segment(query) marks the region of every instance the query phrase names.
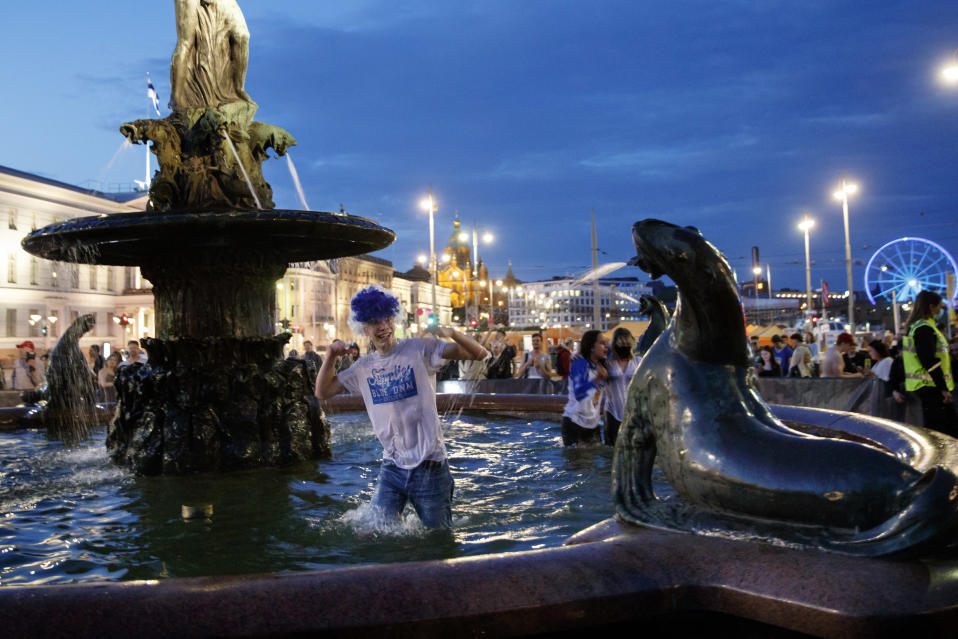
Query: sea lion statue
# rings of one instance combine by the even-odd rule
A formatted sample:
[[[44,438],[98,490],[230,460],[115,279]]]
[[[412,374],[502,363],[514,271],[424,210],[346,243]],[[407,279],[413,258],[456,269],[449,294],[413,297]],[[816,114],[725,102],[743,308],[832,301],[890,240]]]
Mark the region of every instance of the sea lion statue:
[[[98,418],[95,403],[95,389],[91,370],[88,365],[79,344],[80,338],[95,326],[95,314],[86,314],[78,317],[66,330],[50,353],[46,385],[38,391],[45,405],[42,411],[42,422],[46,426],[48,435],[69,443],[76,443],[85,439]]]
[[[692,532],[710,531],[742,537],[761,537],[861,556],[923,553],[950,544],[958,531],[958,480],[952,467],[934,466],[923,472],[878,446],[853,440],[815,436],[790,427],[776,418],[747,379],[749,363],[743,313],[731,269],[721,253],[695,229],[650,219],[635,223],[632,234],[637,253],[632,262],[655,278],[666,274],[674,281],[680,294],[671,322],[646,354],[631,383],[613,462],[613,493],[619,520]],[[679,499],[659,501],[652,488],[653,463],[657,463]]]
[[[650,323],[636,343],[634,353],[643,357],[661,333],[666,329],[669,317],[667,309],[659,299],[652,295],[644,294],[639,299],[639,313],[649,317]]]

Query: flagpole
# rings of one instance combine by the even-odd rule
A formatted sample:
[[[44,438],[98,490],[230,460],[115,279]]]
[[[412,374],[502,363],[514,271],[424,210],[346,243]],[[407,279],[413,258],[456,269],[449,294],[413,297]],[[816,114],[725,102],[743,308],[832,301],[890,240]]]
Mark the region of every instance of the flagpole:
[[[147,72],[147,95],[149,104],[153,109],[157,117],[161,116],[158,106],[158,96],[150,78],[149,72]],[[151,154],[149,144],[145,144],[145,169],[146,173],[144,182],[146,190],[149,191],[151,184],[151,162],[150,158]],[[147,112],[149,118],[151,115],[148,105]]]

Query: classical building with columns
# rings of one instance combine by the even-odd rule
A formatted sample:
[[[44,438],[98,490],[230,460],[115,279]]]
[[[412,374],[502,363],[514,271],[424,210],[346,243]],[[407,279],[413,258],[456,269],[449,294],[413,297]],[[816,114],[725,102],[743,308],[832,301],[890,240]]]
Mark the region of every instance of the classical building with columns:
[[[13,359],[17,356],[16,345],[29,339],[42,354],[54,346],[63,330],[78,316],[92,312],[96,318],[96,327],[79,342],[84,350],[94,343],[110,350],[123,349],[129,340],[155,335],[152,288],[138,268],[61,263],[32,256],[21,248],[21,241],[32,230],[77,217],[140,211],[146,209],[147,192],[106,194],[0,166],[0,311],[0,361],[9,379]],[[417,310],[431,310],[431,287],[427,282],[395,272],[390,261],[368,255],[292,264],[276,285],[276,333],[288,330],[292,333],[289,347],[302,351],[303,342],[308,338],[320,349],[337,337],[348,342],[359,338],[348,328],[349,302],[356,291],[373,283],[392,290],[401,298],[416,331]],[[440,322],[451,324],[450,289],[437,287]]]
[[[96,316],[96,327],[80,341],[83,348],[93,343],[110,345],[113,349],[122,348],[128,340],[152,334],[154,323],[152,294],[136,268],[54,262],[30,255],[21,248],[20,242],[31,230],[80,216],[142,211],[148,198],[145,192],[116,194],[104,194],[5,167],[0,167],[0,262],[4,266],[0,275],[0,362],[16,356],[16,345],[29,339],[41,352],[52,347],[65,328],[80,315],[91,313]]]

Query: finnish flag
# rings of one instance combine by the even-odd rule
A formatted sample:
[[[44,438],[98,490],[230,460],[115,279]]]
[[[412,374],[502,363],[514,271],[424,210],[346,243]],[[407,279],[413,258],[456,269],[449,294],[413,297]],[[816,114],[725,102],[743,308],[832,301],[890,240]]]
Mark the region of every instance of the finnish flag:
[[[151,101],[157,116],[160,116],[161,114],[158,108],[159,101],[157,93],[148,74],[148,85],[147,96]]]

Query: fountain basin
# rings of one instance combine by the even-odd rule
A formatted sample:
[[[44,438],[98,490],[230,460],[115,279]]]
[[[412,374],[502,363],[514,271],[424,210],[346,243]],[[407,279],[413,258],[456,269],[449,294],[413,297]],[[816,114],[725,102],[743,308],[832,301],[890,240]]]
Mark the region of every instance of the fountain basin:
[[[493,532],[479,555],[339,567],[327,564],[326,569],[263,574],[258,561],[228,556],[238,545],[206,546],[207,555],[219,555],[245,574],[60,585],[17,585],[0,588],[0,625],[9,636],[95,637],[117,635],[212,637],[330,635],[363,636],[490,636],[557,635],[589,629],[631,631],[640,626],[648,636],[728,632],[741,636],[795,637],[797,633],[825,637],[950,636],[958,617],[958,583],[950,556],[929,557],[919,561],[855,558],[809,549],[748,541],[742,538],[695,535],[621,524],[598,516],[594,525],[572,535],[566,544],[507,552],[491,550],[500,543]],[[256,481],[261,490],[242,492],[230,487],[240,473],[183,478],[127,479],[163,500],[143,515],[169,531],[167,541],[151,554],[159,557],[202,545],[203,537],[185,538],[177,526],[194,533],[215,525],[231,509],[229,499],[251,501],[272,521],[283,518],[290,504],[268,498],[266,482]],[[920,465],[946,461],[935,456],[951,454],[933,432],[918,440],[883,420],[819,409],[772,407],[781,419],[825,435],[866,439]],[[604,496],[608,486],[608,449],[558,450],[558,424],[512,421],[521,448],[512,463],[537,469],[562,459],[574,471],[596,476]],[[454,424],[458,410],[525,414],[556,409],[562,398],[440,396]],[[504,433],[488,418],[467,428],[488,431],[469,452],[455,450],[457,435],[450,442],[459,490],[469,483],[464,458],[505,445]],[[334,418],[334,433],[349,438],[347,426],[356,419],[343,412],[355,399],[342,395],[325,404]],[[392,561],[416,558],[416,551],[444,552],[437,540],[414,537],[397,548]],[[378,449],[362,451],[355,459],[336,459],[347,466],[372,464],[362,475],[371,487]],[[537,479],[536,491],[578,501],[587,486],[578,484],[557,491]],[[474,470],[515,479],[523,470],[491,460]],[[211,504],[209,518],[182,520],[179,508],[188,503]],[[90,526],[120,526],[127,536],[136,530],[133,522],[105,514],[92,520]],[[551,461],[529,456],[528,447],[550,446]],[[368,548],[390,543],[388,537],[373,536]],[[300,471],[255,471],[295,478]],[[471,536],[469,522],[460,522],[456,533]],[[491,512],[503,516],[501,505],[485,503]],[[536,444],[537,431],[545,429],[546,439]],[[269,545],[286,545],[283,538],[269,540]],[[175,574],[183,574],[183,566],[169,565]],[[534,524],[525,528],[522,537],[539,528]],[[612,510],[607,495],[600,502]],[[327,462],[321,470],[335,472]]]
[[[284,263],[334,258],[371,252],[384,248],[395,240],[395,233],[365,217],[319,212],[284,210],[229,210],[216,211],[172,213],[138,212],[82,217],[34,230],[22,241],[23,248],[32,254],[52,260],[122,266],[137,266],[154,261],[164,261],[169,252],[222,251],[238,254],[257,252],[282,255]]]

